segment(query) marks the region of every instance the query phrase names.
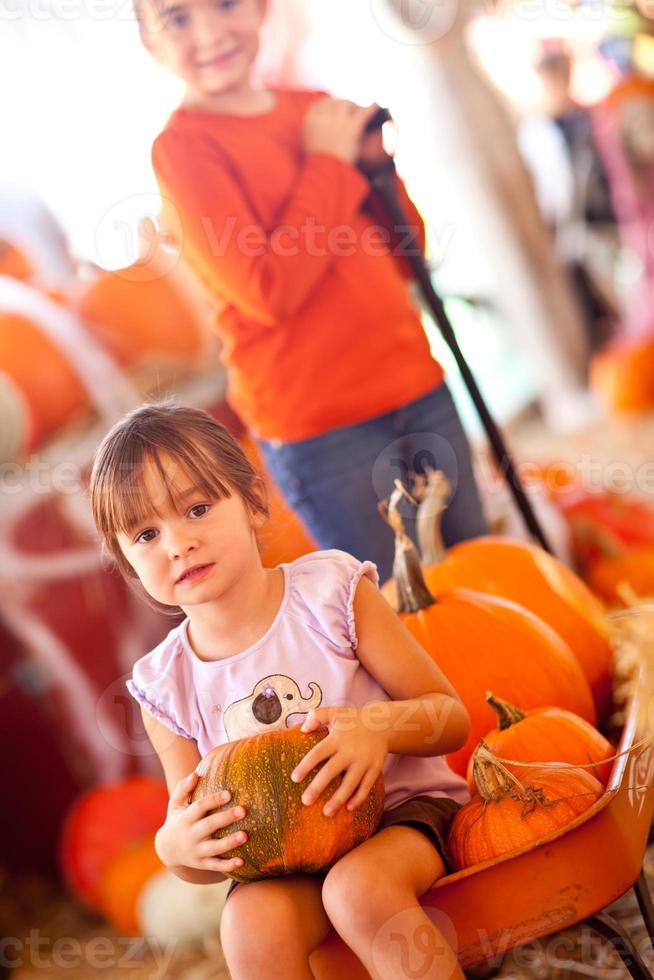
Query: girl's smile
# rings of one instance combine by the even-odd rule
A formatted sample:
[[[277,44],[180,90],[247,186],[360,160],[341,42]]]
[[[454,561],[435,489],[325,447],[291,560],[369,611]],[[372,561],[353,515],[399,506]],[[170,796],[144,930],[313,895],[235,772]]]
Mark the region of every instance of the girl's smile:
[[[194,565],[184,571],[176,583],[177,585],[190,586],[202,579],[212,571],[215,566],[215,563]]]

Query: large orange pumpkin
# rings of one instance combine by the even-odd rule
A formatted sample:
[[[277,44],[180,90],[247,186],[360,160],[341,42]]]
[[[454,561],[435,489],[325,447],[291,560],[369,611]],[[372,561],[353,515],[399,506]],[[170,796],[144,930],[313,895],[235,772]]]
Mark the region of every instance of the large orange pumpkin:
[[[298,724],[286,730],[267,732],[221,745],[205,756],[197,768],[200,777],[192,795],[192,801],[227,788],[232,794],[228,808],[242,804],[247,816],[214,833],[217,839],[243,829],[248,833],[247,841],[221,856],[226,859],[239,856],[244,864],[227,875],[239,881],[248,881],[297,872],[314,873],[328,868],[342,855],[370,837],[377,828],[383,814],[384,786],[381,774],[365,802],[353,812],[342,806],[335,815],[328,817],[321,812],[327,801],[339,787],[343,777],[333,779],[321,796],[307,807],[300,798],[321,767],[317,767],[298,784],[291,780],[291,774],[304,756],[329,733],[326,729],[304,734]]]
[[[137,910],[138,899],[147,882],[164,867],[155,850],[154,837],[150,836],[142,840],[131,842],[110,861],[103,874],[100,885],[101,905],[103,912],[117,931],[124,935],[139,935],[141,931]]]
[[[563,709],[554,707],[543,707],[524,712],[508,702],[487,691],[486,700],[498,716],[498,727],[484,736],[484,741],[490,750],[502,759],[530,763],[560,762],[576,766],[584,766],[595,762],[594,767],[588,770],[605,785],[610,777],[612,762],[603,761],[615,755],[613,747],[599,731],[583,719]],[[513,767],[506,762],[505,767],[522,781],[529,778],[532,769],[525,767]],[[473,755],[469,763],[467,777],[471,792],[475,792]]]
[[[96,787],[79,797],[68,812],[62,828],[59,845],[59,862],[65,880],[75,894],[96,909],[102,910],[102,878],[111,860],[132,842],[156,833],[165,820],[169,798],[165,783],[161,779],[145,776],[131,776],[112,783]]]
[[[456,689],[471,717],[471,732],[464,746],[446,757],[450,768],[465,776],[469,759],[482,737],[495,726],[495,715],[484,698],[488,688],[502,690],[508,699],[524,710],[549,705],[560,706],[595,724],[596,715],[589,685],[577,660],[561,637],[538,617],[518,604],[486,593],[457,589],[433,596],[425,584],[415,546],[405,532],[397,510],[392,505],[389,512],[396,534],[394,574],[398,598],[398,613],[405,625],[438,664]]]
[[[612,656],[606,619],[602,605],[580,578],[557,559],[540,548],[525,542],[492,536],[482,537],[460,543],[447,552],[442,540],[440,521],[445,502],[439,480],[432,483],[418,509],[417,525],[425,583],[435,597],[455,588],[463,588],[496,595],[514,601],[538,616],[564,640],[578,660],[591,688],[598,717],[602,720],[608,716],[612,703]],[[393,603],[395,589],[387,584],[384,595]]]
[[[154,275],[151,264],[138,262],[128,267],[112,272],[106,272],[76,296],[71,298],[77,312],[86,322],[89,329],[120,364],[134,366],[141,362],[170,360],[194,364],[201,352],[206,341],[206,332],[195,307],[180,290],[172,274]]]
[[[493,859],[535,843],[567,826],[592,805],[603,794],[603,786],[594,776],[582,769],[533,768],[518,782],[497,760],[483,742],[476,752],[474,767],[477,795],[456,813],[448,834],[448,845],[455,867],[462,869]]]

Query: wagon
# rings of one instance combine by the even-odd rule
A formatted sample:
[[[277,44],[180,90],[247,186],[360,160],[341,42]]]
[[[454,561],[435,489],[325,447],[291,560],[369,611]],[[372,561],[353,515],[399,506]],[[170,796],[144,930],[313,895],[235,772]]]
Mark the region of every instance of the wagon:
[[[654,908],[642,868],[654,807],[654,748],[650,739],[654,682],[654,659],[644,655],[635,669],[618,751],[628,753],[616,759],[605,794],[564,829],[520,850],[443,878],[420,897],[421,905],[454,946],[464,970],[522,945],[583,922],[613,941],[632,978],[649,980],[653,977],[622,927],[603,909],[633,886],[649,937],[654,943]],[[332,928],[322,944],[311,953],[310,965],[317,980],[366,980],[370,975]]]

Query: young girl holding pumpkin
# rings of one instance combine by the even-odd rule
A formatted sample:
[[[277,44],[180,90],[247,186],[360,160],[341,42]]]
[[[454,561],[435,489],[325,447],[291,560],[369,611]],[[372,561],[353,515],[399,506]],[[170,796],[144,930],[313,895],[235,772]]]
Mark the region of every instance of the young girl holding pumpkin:
[[[379,168],[395,168],[382,143],[381,132],[363,133],[377,106],[364,107],[314,91],[256,87],[250,80],[268,0],[136,0],[141,40],[153,57],[185,82],[185,97],[153,144],[152,162],[163,197],[166,232],[220,303],[217,326],[228,371],[228,399],[258,441],[269,472],[320,548],[340,548],[375,561],[384,580],[391,572],[394,540],[379,520],[377,503],[391,492],[394,480],[426,461],[445,472],[455,489],[444,517],[444,538],[447,545],[487,532],[473,474],[468,443],[438,363],[433,358],[409,289],[410,268],[403,253],[407,228],[394,228],[368,178]],[[422,249],[425,243],[424,226],[399,177],[394,173],[396,189]]]
[[[469,716],[452,686],[424,649],[410,635],[378,591],[375,565],[337,550],[319,551],[272,569],[262,567],[255,533],[267,519],[264,484],[228,431],[203,411],[169,404],[142,406],[114,426],[98,449],[91,478],[91,498],[95,522],[125,578],[137,580],[157,602],[181,609],[186,617],[159,646],[136,662],[127,688],[140,704],[146,729],[163,767],[171,797],[167,817],[155,840],[161,860],[185,880],[205,883],[221,880],[243,862],[220,857],[251,835],[267,832],[259,825],[216,840],[211,835],[247,815],[241,807],[227,808],[229,792],[189,803],[201,758],[220,743],[293,726],[292,715],[306,715],[300,731],[329,730],[291,774],[300,783],[320,765],[301,798],[309,807],[341,773],[343,781],[322,809],[327,816],[361,806],[381,772],[385,782],[384,813],[376,833],[319,874],[297,874],[233,884],[220,923],[222,945],[232,977],[310,978],[309,955],[333,925],[374,977],[405,977],[403,962],[420,928],[423,963],[426,935],[434,958],[425,977],[463,977],[454,953],[417,900],[450,866],[445,841],[452,816],[468,798],[466,783],[439,757],[460,747],[469,734]]]

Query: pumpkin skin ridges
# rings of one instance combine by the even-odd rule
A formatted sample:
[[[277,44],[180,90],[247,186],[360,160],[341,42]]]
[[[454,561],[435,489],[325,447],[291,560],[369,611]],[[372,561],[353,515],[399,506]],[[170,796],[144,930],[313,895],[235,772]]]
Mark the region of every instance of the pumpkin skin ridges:
[[[587,770],[605,786],[608,782],[614,763],[601,761],[615,754],[614,748],[602,734],[582,718],[561,708],[550,706],[531,710],[524,713],[523,718],[504,729],[498,727],[483,737],[485,744],[500,758],[533,763],[562,762],[571,765],[585,765],[596,761],[596,766]],[[503,764],[522,781],[529,778],[530,768]],[[468,764],[467,780],[472,793],[476,792],[473,771],[473,757]]]
[[[404,624],[436,661],[456,690],[471,715],[471,732],[463,748],[446,756],[449,767],[464,777],[470,757],[482,737],[495,726],[496,716],[485,700],[485,692],[490,687],[503,692],[508,700],[525,710],[555,703],[594,723],[596,718],[589,687],[577,660],[559,637],[535,616],[516,604],[495,596],[464,590],[454,590],[440,596],[435,604],[416,613],[399,613]],[[522,656],[516,659],[515,650],[517,644],[521,645]]]
[[[448,846],[456,867],[462,869],[494,859],[535,843],[567,826],[602,796],[603,785],[586,771],[580,769],[554,770],[545,768],[529,770],[529,779],[522,779],[524,788],[543,792],[545,800],[551,805],[527,804],[519,789],[515,789],[516,799],[508,793],[495,800],[485,800],[478,794],[455,815],[448,837]]]
[[[223,860],[238,856],[245,862],[240,868],[229,872],[227,876],[243,882],[298,872],[313,873],[326,869],[347,851],[372,836],[380,822],[384,803],[384,785],[381,773],[366,801],[352,813],[342,806],[333,817],[323,816],[322,809],[342,782],[342,775],[332,781],[320,797],[307,807],[300,798],[321,767],[317,766],[299,783],[293,783],[289,776],[306,754],[328,734],[327,728],[304,734],[298,725],[287,730],[269,732],[220,745],[206,756],[196,769],[200,777],[192,796],[193,800],[228,788],[233,796],[228,804],[212,812],[243,805],[247,816],[215,832],[213,836],[218,839],[242,829],[248,833],[248,841],[222,855]],[[286,799],[281,796],[283,787]]]

